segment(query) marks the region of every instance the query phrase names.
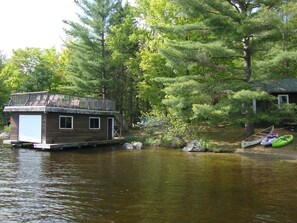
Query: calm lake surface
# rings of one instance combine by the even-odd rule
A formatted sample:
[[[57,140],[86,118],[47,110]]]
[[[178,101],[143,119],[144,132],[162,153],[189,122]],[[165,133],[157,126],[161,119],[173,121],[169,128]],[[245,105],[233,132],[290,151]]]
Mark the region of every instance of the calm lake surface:
[[[49,152],[24,149],[0,148],[0,222],[130,222],[178,222],[229,222],[278,222],[285,223],[297,221],[297,163],[278,156],[226,154],[188,153],[178,150],[146,148],[140,151],[126,151],[116,147],[106,147]]]

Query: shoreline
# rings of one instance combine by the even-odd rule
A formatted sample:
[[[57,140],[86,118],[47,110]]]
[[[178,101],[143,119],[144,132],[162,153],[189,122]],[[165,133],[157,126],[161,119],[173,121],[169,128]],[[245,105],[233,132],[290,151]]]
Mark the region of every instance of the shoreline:
[[[197,139],[202,137],[208,139],[209,146],[208,153],[226,153],[245,154],[266,155],[286,157],[289,159],[297,160],[297,132],[291,131],[287,129],[283,128],[275,128],[274,132],[277,132],[281,135],[288,134],[292,134],[295,138],[292,143],[283,147],[277,148],[268,147],[264,147],[260,144],[242,149],[240,145],[241,145],[241,141],[245,138],[243,132],[244,134],[244,128],[207,128],[206,131],[197,132]],[[139,130],[131,130],[127,136],[127,141],[130,138],[137,141],[141,141],[144,145],[149,146],[157,146],[144,142],[148,138],[143,131]],[[256,132],[261,129],[255,129]],[[181,149],[180,147],[175,149]],[[171,146],[167,148],[172,148]]]
[[[284,147],[280,148],[265,147],[259,146],[254,146],[254,147],[242,149],[236,149],[235,148],[234,153],[241,154],[247,154],[266,155],[277,156],[289,158],[297,161],[297,152],[296,150],[288,149]]]
[[[277,156],[287,158],[291,160],[297,160],[297,132],[294,132],[281,128],[274,129],[276,130],[274,131],[280,133],[280,135],[287,134],[291,134],[294,136],[295,140],[290,144],[280,148],[264,147],[259,144],[254,146],[243,149],[239,146],[244,137],[237,134],[234,134],[234,129],[230,129],[226,128],[218,132],[216,131],[212,131],[204,132],[204,136],[208,135],[210,147],[207,153],[228,153],[241,154],[262,155]],[[148,146],[152,146],[156,147],[156,145],[151,145],[144,142],[146,138],[142,131],[137,131],[133,130],[128,134],[127,141],[134,139],[137,141],[141,141],[144,145]],[[0,131],[0,144],[2,144],[3,139],[8,136],[2,131]],[[235,130],[238,133],[238,129]],[[172,148],[171,146],[167,148]],[[175,149],[180,149],[179,147]]]

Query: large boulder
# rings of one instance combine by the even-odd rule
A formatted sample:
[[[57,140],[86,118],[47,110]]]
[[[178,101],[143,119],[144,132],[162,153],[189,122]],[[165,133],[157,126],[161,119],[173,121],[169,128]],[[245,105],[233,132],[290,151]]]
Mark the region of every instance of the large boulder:
[[[122,147],[123,149],[132,150],[133,149],[133,145],[132,144],[127,142],[128,143],[125,143]]]
[[[183,149],[183,151],[188,152],[206,152],[207,150],[207,148],[203,148],[203,147],[200,142],[199,140],[194,140],[188,143],[187,144]]]
[[[139,150],[142,149],[142,143],[140,142],[132,142],[133,149]]]
[[[124,149],[131,150],[141,150],[142,148],[142,143],[140,142],[132,142],[130,143],[125,143],[123,146]]]

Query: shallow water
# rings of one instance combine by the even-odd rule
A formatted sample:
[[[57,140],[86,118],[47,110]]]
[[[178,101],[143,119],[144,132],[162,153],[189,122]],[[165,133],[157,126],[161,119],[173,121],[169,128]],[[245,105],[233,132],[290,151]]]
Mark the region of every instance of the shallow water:
[[[148,148],[140,151],[126,151],[116,147],[96,148],[51,152],[20,149],[0,148],[0,222],[173,222],[292,222],[296,222],[297,216],[297,164],[293,162],[288,162],[277,156],[258,155],[187,153],[177,150]]]

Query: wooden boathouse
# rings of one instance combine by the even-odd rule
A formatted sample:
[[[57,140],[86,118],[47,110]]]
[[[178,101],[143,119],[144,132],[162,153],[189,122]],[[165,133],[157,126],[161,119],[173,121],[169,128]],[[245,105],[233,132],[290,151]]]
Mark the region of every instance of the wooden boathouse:
[[[121,115],[115,108],[115,102],[109,100],[75,96],[45,92],[32,92],[28,93],[20,93],[12,94],[9,104],[4,108],[4,112],[10,116],[10,121],[11,131],[9,143],[15,145],[31,144],[34,148],[45,149],[62,149],[68,147],[95,146],[104,144],[119,143],[124,139],[121,136],[122,123]]]

